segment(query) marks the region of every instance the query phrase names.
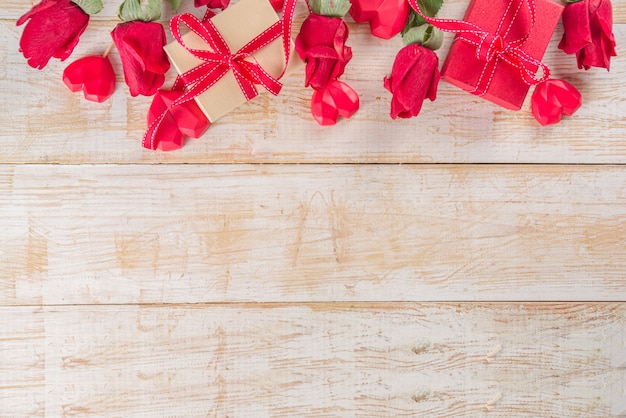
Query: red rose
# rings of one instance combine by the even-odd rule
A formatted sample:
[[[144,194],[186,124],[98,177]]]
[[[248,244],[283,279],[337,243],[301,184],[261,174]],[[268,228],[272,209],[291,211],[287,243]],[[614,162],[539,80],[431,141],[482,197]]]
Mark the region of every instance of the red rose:
[[[51,57],[58,58],[63,61],[70,56],[80,37],[88,25],[89,15],[78,6],[70,0],[43,0],[21,17],[17,22],[18,27],[30,19],[25,28],[20,41],[20,50],[31,67],[41,69],[46,66]]]
[[[391,105],[391,119],[402,118],[408,118],[418,115],[421,109],[423,101],[428,98],[433,102],[436,98],[436,93],[440,77],[438,66],[438,58],[434,51],[417,44],[410,44],[399,51],[394,62],[391,75],[384,79],[384,87],[393,94]]]
[[[564,28],[564,34],[558,47],[569,54],[576,53],[578,67],[587,69],[591,67],[610,68],[610,57],[616,55],[615,48],[615,40],[612,31],[612,8],[609,0],[583,0],[566,6],[562,16]]]
[[[168,71],[170,65],[163,48],[166,42],[166,36],[163,27],[160,23],[152,22],[133,21],[125,23],[121,23],[110,33],[119,52],[123,67],[125,80],[130,89],[131,96],[143,95],[148,96],[154,95],[163,84],[165,80],[164,74]]]
[[[345,66],[350,60],[352,56],[351,48],[345,45],[348,35],[348,28],[341,18],[323,16],[310,13],[303,23],[295,42],[295,48],[301,58],[306,61],[305,78],[305,86],[310,86],[316,90],[323,87],[343,74]]]
[[[209,8],[216,9],[220,9],[222,10],[229,6],[230,0],[194,0],[194,6],[197,7],[207,6]]]

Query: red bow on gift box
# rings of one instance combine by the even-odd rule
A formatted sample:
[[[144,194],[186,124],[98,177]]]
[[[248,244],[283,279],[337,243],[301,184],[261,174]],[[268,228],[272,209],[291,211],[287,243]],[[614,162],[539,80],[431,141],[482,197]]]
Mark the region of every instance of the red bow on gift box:
[[[152,119],[148,129],[144,135],[143,146],[150,149],[155,149],[159,146],[158,129],[170,110],[192,100],[206,91],[231,71],[246,100],[250,100],[258,95],[256,84],[260,85],[271,93],[277,95],[283,86],[278,80],[283,76],[273,77],[254,58],[253,54],[278,38],[282,35],[286,70],[291,48],[290,42],[291,22],[295,9],[295,0],[289,0],[286,5],[284,18],[271,25],[234,53],[211,20],[201,21],[191,14],[184,14],[176,16],[170,21],[170,29],[176,42],[192,55],[201,61],[199,65],[183,73],[177,77],[172,90],[185,92],[175,100],[157,117]],[[204,41],[208,49],[198,49],[189,47],[185,42],[180,30],[181,25],[185,25],[193,32]]]
[[[480,78],[474,89],[471,93],[480,96],[484,95],[489,88],[493,74],[499,61],[503,61],[519,70],[521,79],[528,85],[535,85],[547,80],[550,74],[549,68],[539,60],[530,56],[520,48],[526,43],[535,25],[536,13],[534,0],[521,0],[517,2],[510,0],[505,13],[501,20],[496,33],[489,32],[470,22],[459,20],[432,18],[423,14],[416,0],[408,0],[411,7],[429,23],[443,31],[455,33],[460,40],[476,47],[476,58],[484,63]],[[524,34],[519,39],[506,39],[513,25],[524,25]],[[520,18],[522,9],[528,13],[529,21],[527,22]],[[538,67],[542,70],[537,76]]]
[[[559,80],[550,79],[550,70],[540,59],[549,38],[538,40],[533,31],[539,29],[536,25],[537,15],[537,5],[535,0],[510,0],[502,5],[503,13],[497,26],[491,32],[469,21],[433,18],[423,14],[416,0],[408,0],[412,8],[429,23],[443,31],[456,33],[458,40],[474,48],[474,57],[477,63],[477,71],[473,72],[477,79],[472,79],[472,84],[458,82],[452,77],[449,81],[462,87],[471,93],[480,96],[484,96],[498,104],[511,109],[519,109],[530,85],[541,87],[542,95],[532,95],[533,116],[543,125],[560,121],[561,111],[570,116],[581,104],[581,94],[572,86]],[[502,74],[514,78],[517,70],[522,84],[516,91],[515,100],[508,101],[489,92],[494,76],[499,75],[498,82],[501,91],[503,87],[511,89],[511,79],[503,79]],[[509,66],[506,73],[498,73],[500,62]],[[525,50],[532,43],[535,56],[530,55]],[[561,11],[557,10],[558,14],[551,13],[551,21],[555,23]],[[555,88],[559,86],[567,85],[567,88]]]

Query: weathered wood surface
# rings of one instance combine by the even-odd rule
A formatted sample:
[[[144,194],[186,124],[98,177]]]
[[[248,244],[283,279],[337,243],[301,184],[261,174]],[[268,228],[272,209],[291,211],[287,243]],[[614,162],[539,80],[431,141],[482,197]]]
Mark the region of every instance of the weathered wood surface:
[[[316,126],[307,112],[310,90],[302,88],[302,74],[290,76],[279,99],[263,95],[216,123],[206,136],[173,153],[144,151],[139,144],[150,99],[129,97],[116,52],[111,55],[120,83],[112,100],[98,106],[66,91],[60,73],[72,59],[107,48],[118,2],[105,0],[105,10],[95,18],[68,62],[53,61],[43,72],[30,69],[17,51],[21,30],[13,22],[36,1],[6,0],[0,16],[0,376],[0,417],[346,416],[501,417],[626,417],[626,202],[626,50],[626,0],[613,1],[618,53],[610,70],[577,71],[574,59],[555,49],[562,32],[558,28],[545,59],[556,75],[577,84],[585,98],[583,109],[558,127],[539,128],[530,115],[528,100],[522,112],[508,112],[442,83],[436,103],[426,103],[420,118],[393,122],[387,117],[390,96],[381,85],[402,42],[374,40],[366,26],[349,23],[354,57],[344,76],[361,94],[362,108],[352,120],[327,129]],[[442,16],[461,18],[468,0],[446,0]],[[215,164],[211,163],[297,163],[284,165]],[[305,17],[301,3],[295,26]],[[309,163],[366,163],[342,165]]]
[[[0,199],[8,204],[0,206],[0,279],[0,304],[169,303],[243,301],[283,302],[290,301],[566,300],[626,300],[626,166],[562,166],[306,165],[266,166],[248,165],[88,166],[20,165],[0,167]]]
[[[395,54],[401,47],[400,38],[384,41],[372,38],[366,25],[350,23],[354,57],[343,77],[361,94],[361,110],[349,121],[344,121],[333,127],[319,127],[313,122],[308,109],[311,90],[302,87],[303,73],[286,77],[284,91],[277,99],[266,93],[216,122],[202,139],[192,141],[179,152],[165,153],[143,150],[140,143],[150,98],[131,98],[124,83],[118,55],[114,52],[111,56],[118,74],[118,90],[105,104],[93,104],[66,90],[60,76],[67,63],[54,60],[42,71],[31,69],[17,52],[22,28],[15,27],[14,21],[28,6],[28,2],[11,0],[6,7],[5,19],[0,20],[0,56],[2,60],[0,89],[8,99],[1,104],[0,162],[120,163],[283,162],[377,163],[382,162],[425,163],[626,163],[626,83],[626,52],[621,48],[626,42],[626,1],[615,1],[616,33],[619,55],[613,60],[611,72],[596,69],[586,72],[576,69],[575,59],[556,48],[562,29],[557,29],[545,59],[556,77],[565,78],[579,87],[584,97],[584,105],[577,114],[558,126],[540,128],[530,113],[529,99],[521,112],[507,111],[445,83],[441,84],[437,101],[425,103],[422,113],[418,118],[392,121],[388,116],[390,95],[383,87],[382,79],[390,70]],[[107,10],[91,24],[70,61],[85,54],[102,52],[109,43],[109,31],[115,26],[113,2],[106,1]],[[467,1],[452,1],[441,13],[451,17],[461,17]],[[302,9],[298,21],[305,16]],[[445,47],[439,56],[445,56]],[[171,70],[169,80],[175,76]]]
[[[602,417],[623,417],[626,412],[626,307],[622,304],[393,304],[321,305],[84,306],[0,308],[0,415],[15,417],[47,416],[54,417],[89,416],[203,417],[208,416],[338,417],[349,416],[390,417]]]

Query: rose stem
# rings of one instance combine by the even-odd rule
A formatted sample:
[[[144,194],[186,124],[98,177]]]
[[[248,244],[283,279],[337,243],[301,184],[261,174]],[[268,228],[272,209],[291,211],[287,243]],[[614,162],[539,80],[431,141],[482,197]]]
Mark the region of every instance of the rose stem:
[[[112,48],[114,45],[114,44],[112,41],[104,52],[102,56],[104,58],[106,58],[112,49]]]

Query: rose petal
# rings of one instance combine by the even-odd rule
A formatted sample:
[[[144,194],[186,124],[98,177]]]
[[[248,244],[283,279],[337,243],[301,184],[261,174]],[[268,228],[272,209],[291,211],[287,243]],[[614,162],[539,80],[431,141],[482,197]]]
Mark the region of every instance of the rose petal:
[[[82,9],[69,0],[44,0],[16,21],[18,26],[28,22],[22,34],[20,41],[20,49],[30,66],[39,69],[44,68],[52,57],[64,60],[70,56],[80,37],[88,25],[89,17]]]

